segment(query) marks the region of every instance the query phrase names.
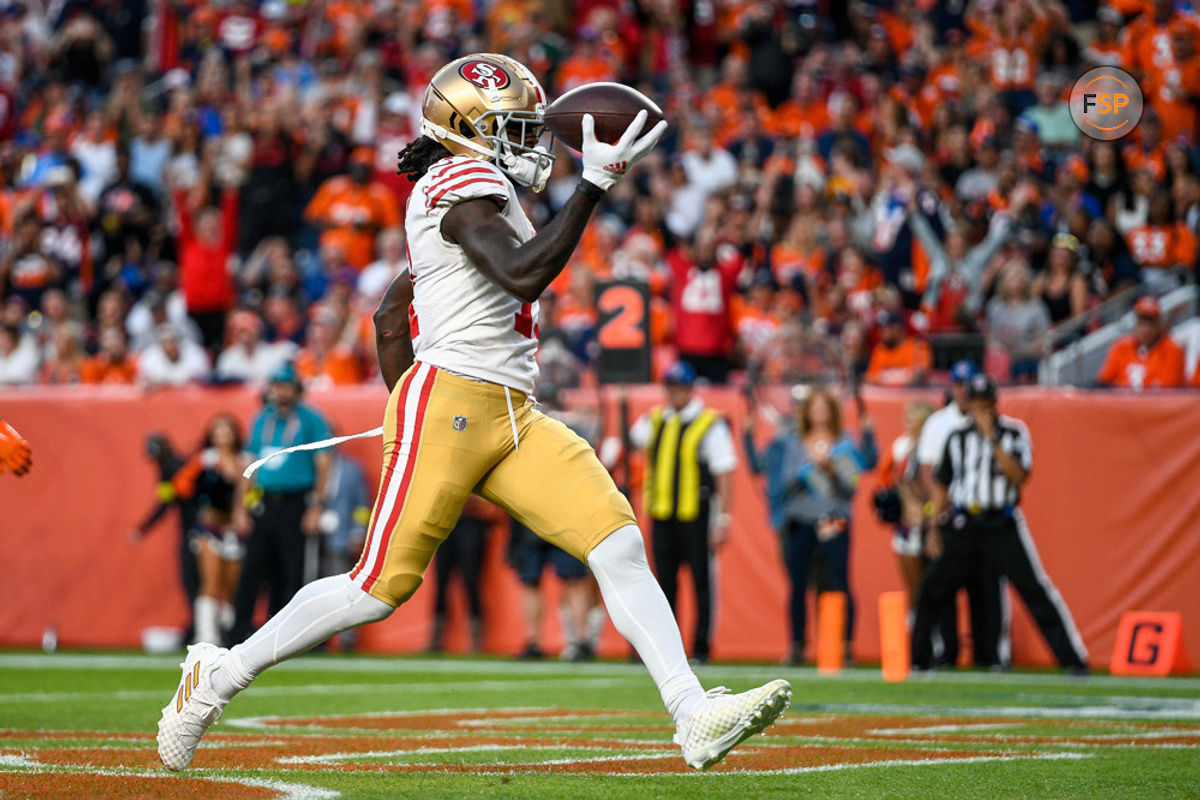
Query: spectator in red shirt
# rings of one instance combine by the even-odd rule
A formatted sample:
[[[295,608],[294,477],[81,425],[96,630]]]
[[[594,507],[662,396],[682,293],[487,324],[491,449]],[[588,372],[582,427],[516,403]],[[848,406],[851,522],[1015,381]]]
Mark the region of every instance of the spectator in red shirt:
[[[178,241],[180,280],[189,315],[200,329],[204,346],[212,353],[219,352],[223,343],[225,315],[234,306],[235,292],[231,259],[236,254],[238,206],[238,197],[235,189],[225,189],[220,209],[207,206],[193,215],[188,198],[181,192],[177,192],[175,200],[179,222]]]
[[[1112,345],[1105,362],[1097,376],[1098,382],[1108,386],[1140,390],[1152,388],[1176,388],[1184,385],[1184,352],[1163,329],[1159,303],[1153,296],[1143,296],[1135,305],[1137,320],[1134,332],[1119,339]]]
[[[692,365],[698,375],[716,383],[724,383],[732,366],[731,359],[733,345],[732,302],[737,277],[742,265],[741,255],[734,253],[719,259],[715,234],[708,228],[700,230],[692,246],[681,245],[666,257],[672,274],[671,301],[675,327],[674,340],[680,359]]]

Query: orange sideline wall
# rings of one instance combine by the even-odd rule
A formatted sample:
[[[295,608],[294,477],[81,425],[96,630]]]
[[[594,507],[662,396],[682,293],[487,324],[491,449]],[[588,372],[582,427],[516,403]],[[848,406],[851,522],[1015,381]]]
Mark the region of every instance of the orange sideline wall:
[[[254,391],[193,388],[146,393],[120,386],[0,392],[0,412],[34,444],[35,469],[25,478],[0,477],[0,645],[36,646],[47,627],[54,627],[63,646],[139,647],[143,628],[183,625],[187,613],[174,566],[178,527],[172,514],[143,543],[129,544],[125,533],[151,508],[156,474],[143,455],[143,441],[151,430],[164,430],[179,450],[194,447],[207,420],[218,411],[231,411],[246,423],[260,404]],[[1027,420],[1035,443],[1035,468],[1023,502],[1043,563],[1073,612],[1096,666],[1108,664],[1120,614],[1128,609],[1181,611],[1190,653],[1200,656],[1200,404],[1195,395],[1173,394],[1145,397],[1028,388],[1003,392],[1001,410]],[[760,481],[738,468],[732,539],[717,557],[717,616],[714,658],[775,660],[787,652],[786,589],[777,540],[769,527]],[[861,488],[853,527],[851,588],[859,606],[853,653],[860,660],[878,659],[877,593],[901,588],[887,532],[870,510],[874,476]],[[485,578],[486,650],[515,653],[523,644],[518,585],[504,561],[504,535],[491,536]],[[425,648],[434,592],[423,586],[410,603],[389,619],[364,630],[359,644],[369,650],[407,653]],[[306,400],[326,413],[340,433],[375,427],[385,399],[381,386],[309,393]],[[885,448],[898,433],[905,401],[937,393],[867,390],[865,396]],[[1020,602],[1014,602],[1014,652],[1017,663],[1045,665],[1052,661]],[[745,401],[732,389],[706,392],[709,401],[729,414],[739,441]],[[353,442],[344,449],[365,463],[370,481],[378,480],[379,442]],[[629,390],[635,415],[660,399],[659,388],[648,386]],[[453,649],[466,646],[458,597],[447,644]],[[552,604],[544,622],[544,642],[552,647],[562,641]],[[610,627],[601,645],[604,655],[624,655],[625,645]],[[686,637],[690,635],[693,604],[685,588],[680,603]],[[595,407],[599,394],[579,391],[574,401]],[[780,408],[787,408],[786,390],[767,393]],[[611,391],[605,404],[610,426],[615,417]],[[548,580],[551,603],[557,587]]]

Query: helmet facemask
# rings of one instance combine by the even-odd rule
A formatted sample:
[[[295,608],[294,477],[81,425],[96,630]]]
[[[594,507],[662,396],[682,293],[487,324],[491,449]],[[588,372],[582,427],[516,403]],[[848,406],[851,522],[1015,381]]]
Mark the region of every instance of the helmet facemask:
[[[516,183],[538,192],[544,190],[556,157],[550,152],[552,137],[548,145],[539,144],[545,130],[541,103],[536,111],[488,111],[476,121],[475,126],[485,140],[492,146],[496,165]]]

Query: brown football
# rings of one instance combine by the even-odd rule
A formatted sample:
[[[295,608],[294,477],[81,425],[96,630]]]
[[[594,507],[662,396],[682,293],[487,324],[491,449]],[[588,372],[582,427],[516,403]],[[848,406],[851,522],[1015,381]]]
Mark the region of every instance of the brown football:
[[[563,94],[548,107],[544,115],[546,126],[571,149],[582,151],[582,118],[586,113],[594,117],[596,138],[601,142],[616,143],[640,110],[647,110],[648,116],[643,131],[648,131],[664,118],[662,111],[654,102],[633,88],[614,82],[595,82],[578,87]]]

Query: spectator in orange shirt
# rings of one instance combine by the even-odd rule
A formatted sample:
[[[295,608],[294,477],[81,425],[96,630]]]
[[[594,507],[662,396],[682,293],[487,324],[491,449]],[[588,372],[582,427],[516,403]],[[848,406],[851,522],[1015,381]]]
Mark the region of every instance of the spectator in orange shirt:
[[[582,32],[570,56],[563,61],[558,70],[557,76],[560,93],[589,83],[615,80],[617,76],[613,64],[605,58],[598,46],[599,34],[590,28]]]
[[[914,386],[923,384],[931,365],[931,353],[928,343],[908,336],[903,317],[893,311],[884,311],[880,318],[881,339],[872,351],[866,374],[867,383],[888,386]]]
[[[134,384],[137,377],[137,365],[136,358],[128,352],[126,335],[123,330],[117,327],[107,327],[100,334],[100,352],[95,356],[84,363],[80,371],[82,382],[92,384]]]
[[[352,155],[348,175],[332,177],[324,182],[310,202],[305,212],[305,218],[322,228],[321,248],[339,245],[344,249],[348,262],[360,271],[374,260],[374,249],[376,237],[381,230],[400,225],[402,220],[399,205],[394,195],[384,185],[372,179],[372,167],[373,151],[362,147]]]
[[[1176,24],[1171,27],[1171,47],[1174,52],[1174,59],[1169,66],[1149,72],[1141,83],[1145,101],[1159,116],[1162,126],[1162,138],[1169,143],[1181,138],[1193,144],[1197,141],[1198,126],[1196,96],[1200,91],[1200,57],[1196,52],[1200,37],[1194,25]]]
[[[1184,385],[1184,352],[1163,330],[1159,303],[1153,296],[1144,296],[1137,301],[1134,308],[1137,320],[1134,332],[1117,340],[1110,349],[1107,357],[1097,376],[1097,382],[1107,386],[1140,390],[1151,388],[1176,388]]]
[[[1196,236],[1185,223],[1176,220],[1172,213],[1172,201],[1169,193],[1164,190],[1155,193],[1150,198],[1146,225],[1135,228],[1128,233],[1127,239],[1131,255],[1142,270],[1143,281],[1156,282],[1165,280],[1165,271],[1174,267],[1194,268],[1196,264],[1197,248]]]
[[[337,339],[338,331],[338,321],[336,313],[328,307],[318,306],[307,329],[306,347],[298,353],[294,364],[305,386],[325,387],[331,385],[355,384],[362,381],[362,371],[360,363],[351,348]]]
[[[1139,79],[1152,78],[1159,72],[1177,67],[1177,55],[1173,47],[1172,31],[1179,27],[1187,28],[1193,36],[1200,35],[1200,27],[1191,16],[1175,9],[1173,0],[1147,0],[1144,12],[1125,27],[1122,43],[1122,65]]]

